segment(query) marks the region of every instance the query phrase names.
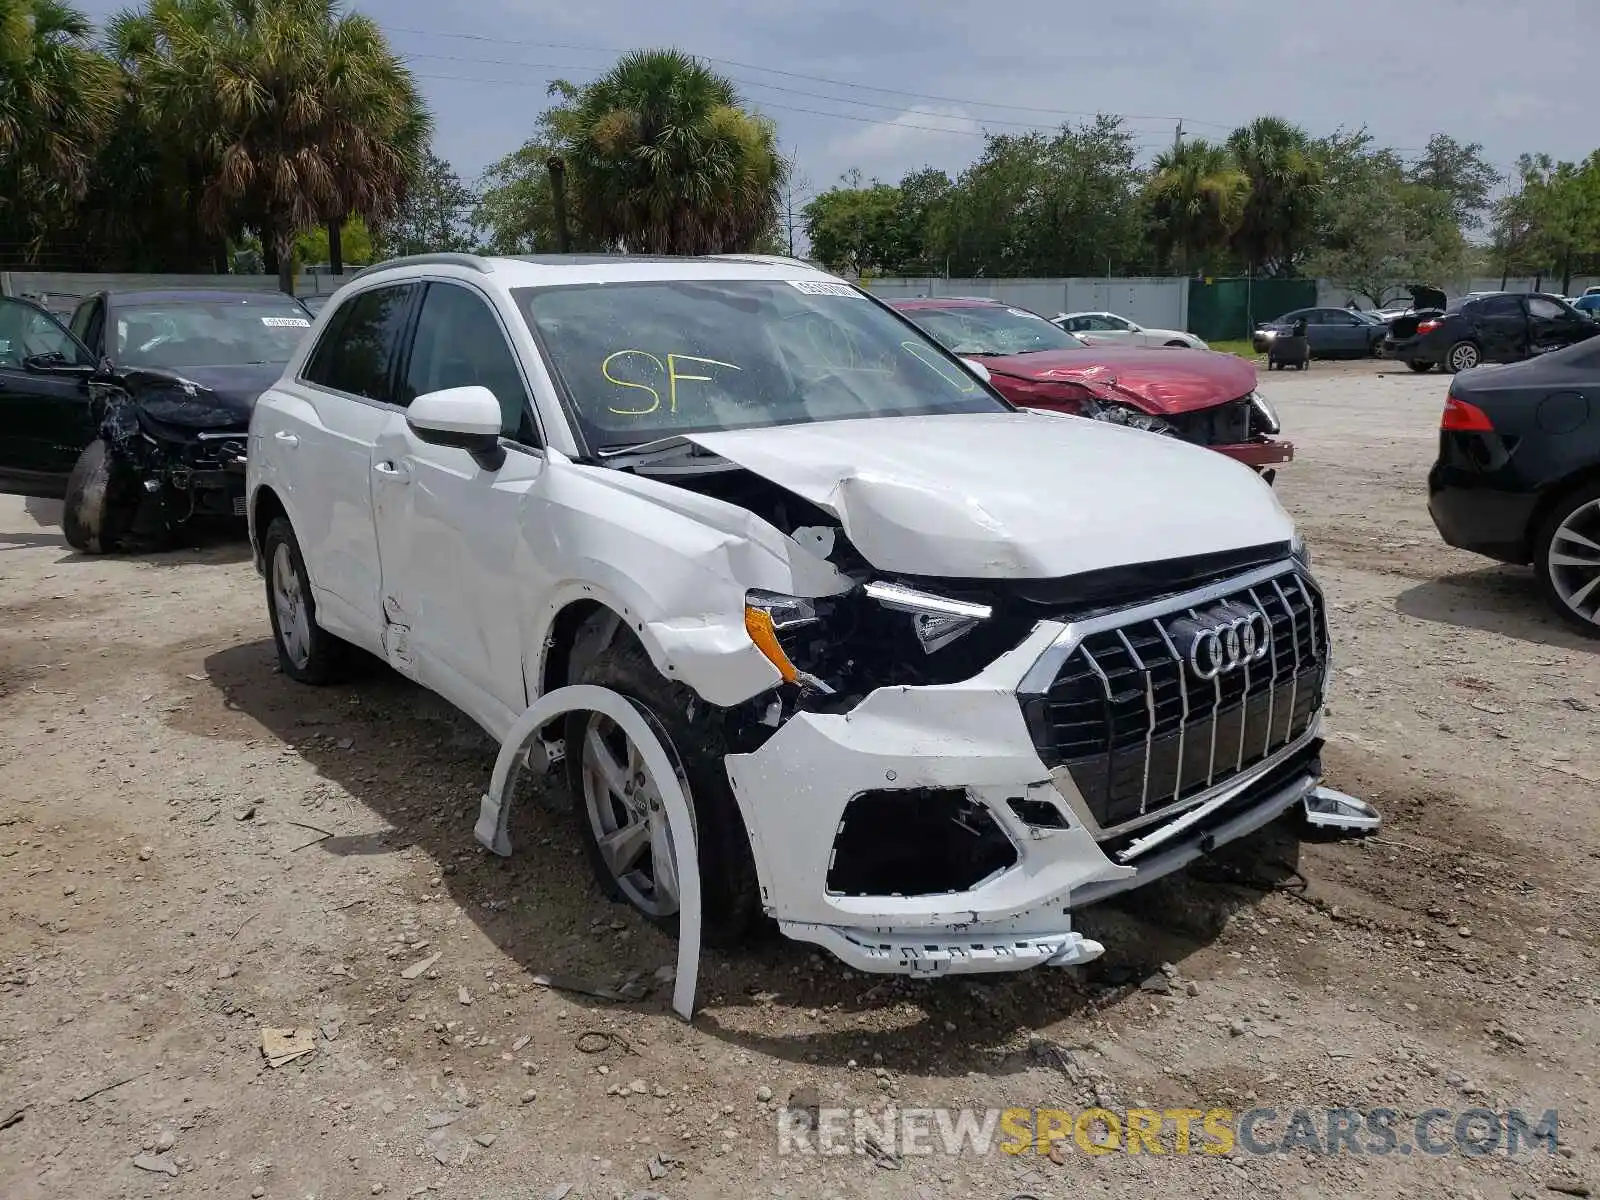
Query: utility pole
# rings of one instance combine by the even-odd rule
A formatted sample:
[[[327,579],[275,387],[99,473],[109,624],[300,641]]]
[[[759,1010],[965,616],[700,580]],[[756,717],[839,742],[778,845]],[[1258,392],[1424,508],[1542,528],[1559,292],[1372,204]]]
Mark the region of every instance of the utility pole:
[[[1183,122],[1180,117],[1177,122],[1173,147],[1174,157],[1180,152],[1183,133]]]

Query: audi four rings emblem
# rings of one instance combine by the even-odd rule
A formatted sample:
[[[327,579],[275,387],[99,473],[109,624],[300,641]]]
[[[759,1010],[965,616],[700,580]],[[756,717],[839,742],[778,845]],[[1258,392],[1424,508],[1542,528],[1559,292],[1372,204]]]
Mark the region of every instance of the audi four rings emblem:
[[[1198,678],[1208,681],[1266,657],[1270,650],[1271,628],[1266,615],[1258,609],[1229,608],[1202,618],[1199,628],[1195,629],[1187,653],[1189,667]]]

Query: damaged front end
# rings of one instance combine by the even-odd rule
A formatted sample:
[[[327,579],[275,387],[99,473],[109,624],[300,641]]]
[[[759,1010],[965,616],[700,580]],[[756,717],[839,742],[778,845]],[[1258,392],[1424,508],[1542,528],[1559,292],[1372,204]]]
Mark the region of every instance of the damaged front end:
[[[131,481],[129,491],[139,497],[138,511],[130,524],[130,538],[158,541],[198,519],[235,519],[245,513],[245,473],[249,410],[193,381],[153,371],[128,371],[93,387],[100,416],[99,433],[110,449],[117,469]]]

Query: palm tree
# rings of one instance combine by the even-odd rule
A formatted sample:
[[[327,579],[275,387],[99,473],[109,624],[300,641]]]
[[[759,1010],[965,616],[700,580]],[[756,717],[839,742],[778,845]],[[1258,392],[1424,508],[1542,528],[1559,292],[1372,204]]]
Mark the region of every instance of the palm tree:
[[[37,248],[44,231],[82,198],[89,184],[94,157],[117,109],[118,83],[115,65],[92,45],[92,25],[84,14],[60,0],[0,0],[0,243],[21,243],[0,246],[0,258],[15,256],[26,260]]]
[[[561,126],[574,209],[584,233],[605,243],[647,253],[696,254],[749,250],[775,222],[788,166],[777,150],[775,128],[769,120],[745,111],[733,83],[688,54],[675,50],[629,52],[608,73],[581,90]]]
[[[1248,257],[1252,270],[1261,267],[1268,273],[1293,273],[1296,252],[1304,245],[1316,219],[1321,187],[1321,168],[1305,131],[1280,118],[1265,115],[1234,131],[1227,140],[1228,149],[1249,181],[1249,192],[1234,240],[1237,249]]]
[[[1200,256],[1226,245],[1242,219],[1251,183],[1224,146],[1196,138],[1158,156],[1145,191],[1149,212],[1163,259],[1175,246],[1180,274],[1187,274],[1191,256]]]
[[[352,211],[377,224],[398,209],[407,177],[427,140],[430,122],[410,77],[369,18],[343,13],[338,0],[149,0],[146,9],[113,25],[113,42],[138,72],[144,92],[182,148],[204,223],[217,236],[236,236],[246,228],[259,232],[268,269],[277,272],[283,290],[292,290],[292,246],[299,233],[326,222],[337,228]]]

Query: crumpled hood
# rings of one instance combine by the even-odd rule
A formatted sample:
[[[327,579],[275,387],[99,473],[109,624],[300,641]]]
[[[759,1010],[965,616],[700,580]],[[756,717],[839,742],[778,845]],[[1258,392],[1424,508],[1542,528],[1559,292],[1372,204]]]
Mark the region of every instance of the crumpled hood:
[[[188,429],[226,429],[247,427],[255,400],[281,376],[284,364],[251,364],[234,366],[185,367],[166,370],[136,368],[123,371],[125,386],[141,408],[156,421]]]
[[[878,570],[953,578],[1057,578],[1087,571],[1287,541],[1294,527],[1269,487],[1249,469],[1203,447],[1098,421],[1059,414],[1013,412],[851,420],[686,435],[686,440],[763,477],[834,514],[857,550]]]
[[[1095,385],[1147,412],[1164,415],[1204,409],[1239,399],[1254,390],[1257,380],[1255,364],[1235,356],[1211,351],[1171,348],[1117,348],[1098,346],[1085,350],[1054,350],[1020,355],[983,357],[980,361],[993,373],[1031,380],[1061,380]]]

